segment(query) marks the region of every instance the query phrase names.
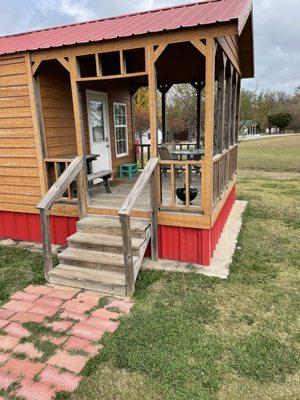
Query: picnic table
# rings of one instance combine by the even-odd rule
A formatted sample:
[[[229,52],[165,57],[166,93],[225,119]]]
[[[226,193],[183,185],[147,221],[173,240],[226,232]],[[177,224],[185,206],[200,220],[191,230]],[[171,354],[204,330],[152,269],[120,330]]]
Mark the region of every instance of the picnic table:
[[[198,149],[187,149],[173,150],[171,153],[173,158],[177,158],[179,160],[183,160],[181,159],[186,158],[188,160],[200,160],[204,155],[204,149]],[[188,173],[190,177],[189,181],[191,181],[191,175],[193,169],[196,173],[200,173],[200,167],[198,166],[193,166],[189,165],[188,168]]]
[[[182,159],[183,157],[187,157],[187,159],[191,160],[195,158],[198,159],[203,157],[204,155],[204,149],[183,149],[179,150],[173,150],[171,153],[173,157],[178,157],[176,158]]]

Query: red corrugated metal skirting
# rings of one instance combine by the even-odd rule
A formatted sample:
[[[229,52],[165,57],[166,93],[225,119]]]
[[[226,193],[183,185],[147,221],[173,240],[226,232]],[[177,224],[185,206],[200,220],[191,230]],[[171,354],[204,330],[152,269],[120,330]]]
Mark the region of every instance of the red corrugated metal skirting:
[[[215,223],[211,229],[197,229],[168,226],[159,225],[159,258],[179,261],[189,263],[193,263],[208,266],[210,265],[210,261],[222,232],[235,200],[235,186],[231,192]]]
[[[0,213],[0,237],[5,238],[10,238],[16,240],[35,242],[41,242],[41,236],[39,215],[37,214],[21,213],[2,211]],[[53,244],[65,244],[67,237],[76,232],[76,223],[79,218],[55,216],[51,216],[51,236]]]
[[[197,229],[160,225],[158,234],[159,240],[159,258],[198,264],[209,266],[210,261],[224,227],[235,200],[235,186],[231,192],[212,229]],[[36,242],[41,242],[41,237],[39,215],[34,214],[0,211],[0,237],[18,240]],[[51,216],[51,231],[52,243],[62,245],[66,243],[66,238],[76,232],[76,223],[79,218],[69,217]],[[147,250],[147,255],[151,253]]]

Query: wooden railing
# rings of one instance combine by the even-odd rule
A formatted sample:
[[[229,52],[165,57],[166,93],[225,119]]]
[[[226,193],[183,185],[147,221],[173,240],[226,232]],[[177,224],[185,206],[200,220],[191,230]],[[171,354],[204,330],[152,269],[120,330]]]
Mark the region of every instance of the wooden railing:
[[[151,213],[151,256],[152,260],[157,260],[158,256],[157,229],[158,198],[156,189],[158,185],[158,173],[157,166],[159,161],[158,158],[150,158],[144,169],[134,185],[119,211],[119,216],[122,230],[124,263],[125,267],[126,291],[127,295],[132,295],[134,291],[135,280],[138,272],[134,270],[132,244],[130,218],[131,212],[136,201],[142,192],[143,193],[147,184],[150,179],[151,185],[150,191]]]
[[[48,180],[48,188],[50,188],[58,179],[62,174],[68,167],[74,159],[74,157],[70,158],[50,158],[44,159],[44,160],[46,167],[47,174]],[[65,191],[62,195],[62,200],[69,201],[71,201],[75,199],[75,187],[73,181],[66,189]]]
[[[227,188],[229,183],[233,178],[236,173],[237,169],[237,144],[224,151],[222,154],[221,154],[214,157],[213,164],[213,204],[217,203],[221,197],[223,192]]]
[[[48,279],[48,275],[53,267],[51,241],[50,218],[50,211],[54,204],[61,199],[63,194],[76,178],[80,218],[85,215],[85,207],[83,203],[83,191],[85,187],[84,180],[84,172],[83,168],[84,164],[82,157],[76,157],[64,171],[37,205],[40,212],[40,218],[43,246],[44,270],[45,278]]]
[[[161,179],[160,209],[168,211],[187,211],[200,212],[202,208],[200,203],[201,193],[201,173],[202,161],[186,160],[182,161],[176,160],[160,160],[159,163],[160,167]],[[186,190],[185,195],[185,202],[180,201],[176,196],[176,189],[181,187],[190,188],[191,186],[195,187],[198,192],[196,199],[199,205],[192,204],[190,197],[190,190]]]

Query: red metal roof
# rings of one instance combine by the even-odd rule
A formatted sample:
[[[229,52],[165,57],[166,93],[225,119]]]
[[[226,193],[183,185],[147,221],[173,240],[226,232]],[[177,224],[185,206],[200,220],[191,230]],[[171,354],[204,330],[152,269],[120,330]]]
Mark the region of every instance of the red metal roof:
[[[176,29],[193,27],[225,22],[236,21],[239,28],[243,26],[252,4],[252,0],[211,0],[200,2],[136,13],[98,20],[62,26],[35,31],[0,37],[0,55],[33,50],[44,49],[91,42],[97,42],[105,40],[136,36],[145,34],[176,30]]]

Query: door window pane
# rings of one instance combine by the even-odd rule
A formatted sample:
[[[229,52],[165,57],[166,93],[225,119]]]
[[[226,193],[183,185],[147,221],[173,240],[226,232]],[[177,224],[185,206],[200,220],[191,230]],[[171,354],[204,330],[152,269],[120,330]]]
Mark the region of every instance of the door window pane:
[[[102,102],[94,100],[90,100],[89,105],[90,109],[90,113],[91,125],[93,141],[96,142],[100,142],[105,141],[104,127],[103,112],[103,106]]]
[[[125,104],[115,103],[114,106],[114,116],[115,134],[116,148],[116,152],[117,156],[123,155],[127,155],[128,150],[127,147],[127,125],[126,110],[126,106]]]

